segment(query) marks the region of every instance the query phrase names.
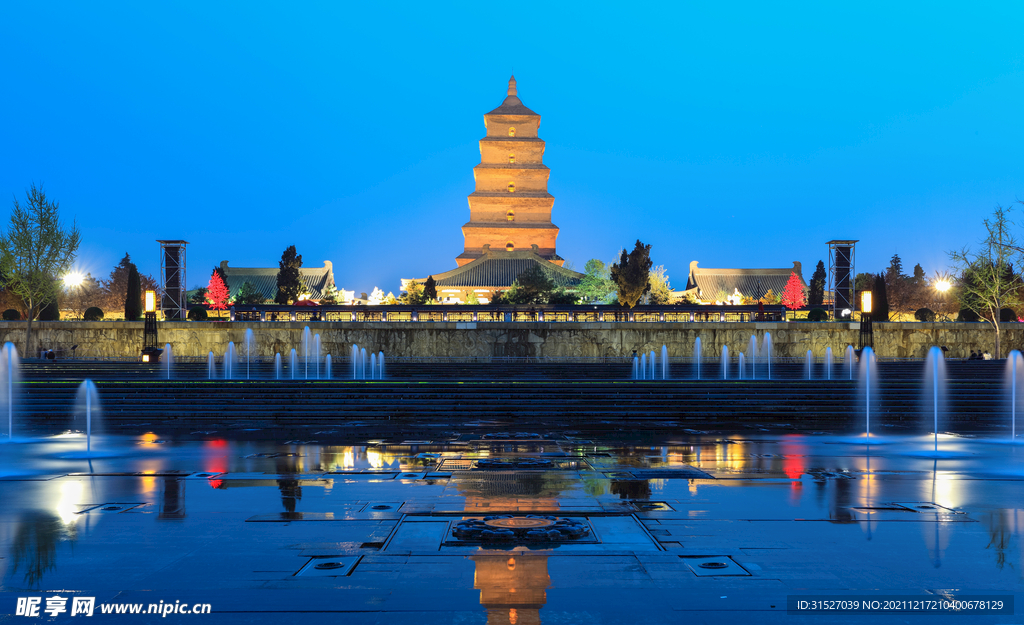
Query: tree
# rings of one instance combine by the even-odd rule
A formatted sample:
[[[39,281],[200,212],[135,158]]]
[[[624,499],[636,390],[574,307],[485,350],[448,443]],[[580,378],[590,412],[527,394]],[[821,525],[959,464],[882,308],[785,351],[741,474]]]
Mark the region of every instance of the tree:
[[[299,269],[302,265],[302,256],[297,254],[295,246],[291,245],[283,251],[279,266],[279,272],[277,278],[277,286],[278,290],[275,297],[275,303],[283,305],[289,305],[297,301],[304,286],[301,281]]]
[[[423,294],[425,299],[433,301],[437,299],[436,283],[432,276],[428,276],[426,280],[423,285]]]
[[[616,284],[618,291],[618,300],[621,305],[633,308],[650,289],[649,273],[653,265],[649,255],[651,247],[637,240],[633,251],[628,254],[623,250],[618,263],[612,265],[610,272],[612,281]]]
[[[879,273],[876,276],[872,290],[872,310],[870,314],[873,321],[887,322],[889,319],[890,309],[887,294],[887,287],[884,273]]]
[[[79,319],[83,318],[84,312],[88,309],[102,303],[103,295],[103,290],[100,282],[88,274],[77,284],[66,285],[62,299],[64,307],[73,318]]]
[[[812,275],[809,287],[809,306],[813,308],[821,308],[824,304],[824,293],[826,286],[827,275],[823,261],[819,260]]]
[[[195,304],[200,305],[205,304],[206,300],[207,292],[207,287],[203,286],[198,286],[191,289],[195,292],[189,297],[189,304]]]
[[[898,254],[894,254],[891,258],[890,265],[885,272],[886,294],[890,309],[897,313],[906,311],[910,309],[910,301],[912,293],[910,278],[903,273],[902,262]]]
[[[125,320],[129,321],[138,319],[142,314],[142,296],[141,279],[136,266],[131,264],[128,275],[124,306],[124,312]]]
[[[407,305],[423,305],[426,300],[423,290],[423,285],[418,282],[413,281],[408,284],[406,293],[400,298],[400,302]]]
[[[258,305],[263,303],[266,299],[262,293],[249,281],[245,281],[241,286],[237,292],[234,299],[235,304],[240,305]],[[221,273],[213,272],[220,277]],[[223,277],[221,279],[223,284]]]
[[[574,305],[578,303],[579,299],[576,293],[564,287],[557,287],[549,294],[547,303],[560,306]]]
[[[69,271],[75,259],[80,240],[80,233],[75,222],[66,231],[59,219],[59,203],[48,200],[43,189],[33,184],[26,194],[26,203],[21,205],[15,197],[10,218],[9,228],[0,239],[0,277],[6,290],[22,300],[27,308],[27,319],[25,353],[32,354],[32,320],[44,306],[56,299],[61,286],[57,279]]]
[[[805,301],[804,288],[802,283],[795,273],[791,271],[791,275],[789,278],[782,294],[782,304],[791,310],[805,307]]]
[[[649,281],[650,285],[649,296],[649,304],[662,305],[669,304],[671,300],[671,286],[669,281],[669,277],[665,272],[664,265],[660,265],[649,271]]]
[[[399,303],[398,300],[393,293],[389,291],[384,300],[384,305],[395,305]]]
[[[514,304],[531,305],[547,303],[548,298],[555,287],[554,283],[548,273],[539,264],[534,264],[517,276],[515,283],[518,287],[516,294],[516,301],[509,302]]]
[[[615,284],[610,278],[610,271],[606,264],[598,259],[590,259],[585,266],[585,274],[577,290],[581,300],[588,303],[599,302],[605,302],[616,290]]]
[[[465,300],[465,304],[470,305],[480,305],[480,301],[475,291],[471,290],[467,294]]]
[[[134,268],[139,277],[140,283],[140,291],[158,289],[155,280],[150,276],[139,273],[127,252],[125,257],[116,265],[110,274],[108,280],[102,282],[103,294],[102,298],[103,308],[109,311],[124,310],[129,282],[129,275]]]
[[[334,305],[339,304],[340,294],[333,282],[326,286],[322,294],[320,301],[321,304],[330,305]]]
[[[995,335],[994,348],[996,360],[1001,358],[1001,327],[1000,312],[1002,308],[1019,306],[1021,302],[1021,281],[1013,272],[1014,261],[1018,259],[1021,248],[1009,230],[1008,209],[997,205],[991,218],[982,220],[987,234],[975,253],[966,247],[947,253],[959,276],[958,281],[960,304],[963,308],[973,311],[993,327]]]
[[[207,289],[207,301],[211,309],[218,310],[226,309],[228,305],[229,292],[223,280],[218,272],[214,271],[211,276]]]

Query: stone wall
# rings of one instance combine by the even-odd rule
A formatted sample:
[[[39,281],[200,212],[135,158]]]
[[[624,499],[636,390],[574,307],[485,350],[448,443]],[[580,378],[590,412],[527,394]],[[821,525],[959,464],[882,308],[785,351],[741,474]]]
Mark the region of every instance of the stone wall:
[[[353,344],[394,357],[419,356],[479,357],[498,356],[621,356],[668,347],[670,356],[692,356],[696,337],[701,337],[703,355],[716,357],[727,344],[733,354],[746,350],[752,333],[761,341],[765,333],[771,333],[776,355],[802,357],[808,349],[820,357],[828,346],[837,352],[859,342],[859,324],[794,322],[788,323],[461,323],[401,322],[375,323],[197,322],[159,322],[159,344],[170,343],[176,356],[204,357],[211,351],[220,356],[230,340],[242,346],[247,328],[253,330],[260,356],[268,357],[300,347],[304,327],[321,336],[323,353],[347,354]],[[994,351],[994,331],[984,323],[875,323],[874,344],[879,356],[922,357],[932,345],[948,346],[950,357],[966,357],[972,349]],[[141,352],[143,337],[143,322],[35,322],[33,328],[35,346],[57,350],[69,355],[74,344],[77,357],[136,357]],[[1002,353],[1024,348],[1024,324],[1002,324]],[[15,343],[24,354],[25,322],[0,322],[0,338]]]

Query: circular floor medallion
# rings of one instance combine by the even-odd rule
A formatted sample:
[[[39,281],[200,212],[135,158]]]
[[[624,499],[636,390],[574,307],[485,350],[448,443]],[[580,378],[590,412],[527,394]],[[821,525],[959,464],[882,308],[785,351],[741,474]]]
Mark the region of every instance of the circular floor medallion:
[[[488,520],[484,522],[485,525],[495,528],[522,529],[543,528],[552,526],[555,522],[548,519],[515,517],[513,518],[505,518]]]

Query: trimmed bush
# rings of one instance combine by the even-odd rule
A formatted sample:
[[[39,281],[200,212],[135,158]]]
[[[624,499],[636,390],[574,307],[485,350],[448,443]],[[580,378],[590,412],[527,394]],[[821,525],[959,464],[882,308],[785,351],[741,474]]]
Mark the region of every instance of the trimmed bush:
[[[89,307],[84,313],[84,321],[99,321],[104,318],[104,314],[103,310],[98,307]]]
[[[1016,322],[1018,318],[1017,314],[1013,309],[1009,308],[1002,308],[1000,311],[1000,322]]]
[[[41,321],[60,321],[60,313],[58,303],[55,299],[43,307],[39,312],[38,319]]]
[[[20,312],[14,309],[8,309],[2,312],[2,319],[5,321],[17,321],[21,319],[21,315]]]
[[[205,308],[200,306],[195,306],[188,310],[187,318],[192,321],[204,321],[208,320],[208,314]]]
[[[810,310],[807,317],[807,321],[815,322],[828,321],[829,317],[827,311],[821,308],[815,308]]]
[[[974,311],[970,309],[961,309],[958,314],[957,321],[960,322],[977,322],[980,320],[980,316]]]
[[[914,315],[916,320],[920,322],[934,322],[936,318],[935,312],[930,309],[925,307],[917,310]]]

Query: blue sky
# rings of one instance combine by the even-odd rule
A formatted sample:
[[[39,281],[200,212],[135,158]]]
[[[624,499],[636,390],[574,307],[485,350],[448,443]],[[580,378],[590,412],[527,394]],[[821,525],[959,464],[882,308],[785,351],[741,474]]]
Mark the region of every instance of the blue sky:
[[[501,103],[513,66],[523,102],[541,115],[560,254],[581,269],[588,258],[609,259],[638,238],[652,245],[653,262],[666,265],[674,287],[682,289],[691,259],[709,267],[779,267],[800,260],[807,278],[833,238],[858,239],[858,271],[879,271],[899,252],[908,271],[918,262],[930,273],[946,267],[946,251],[981,239],[981,220],[997,205],[1024,199],[1024,3],[514,3],[0,3],[0,81],[0,187],[5,226],[11,199],[40,181],[84,232],[79,265],[101,277],[128,251],[145,273],[158,273],[158,239],[188,239],[189,286],[206,283],[212,266],[227,258],[234,266],[275,266],[284,247],[295,244],[308,267],[332,260],[339,285],[347,289],[398,291],[399,279],[450,270],[461,248],[484,114]]]

